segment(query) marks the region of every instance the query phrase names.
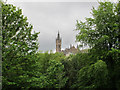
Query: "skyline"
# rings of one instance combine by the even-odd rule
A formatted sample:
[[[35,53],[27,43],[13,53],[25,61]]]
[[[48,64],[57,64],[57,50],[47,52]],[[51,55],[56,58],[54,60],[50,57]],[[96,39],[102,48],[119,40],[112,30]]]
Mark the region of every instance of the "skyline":
[[[75,37],[77,33],[77,31],[75,31],[76,20],[78,20],[85,21],[85,17],[92,17],[92,15],[90,14],[92,7],[92,6],[96,8],[98,5],[98,3],[96,2],[12,2],[11,4],[15,5],[17,7],[21,8],[24,16],[27,16],[28,20],[29,23],[33,25],[33,31],[40,32],[39,36],[38,37],[38,43],[40,44],[39,49],[39,50],[43,51],[47,51],[52,50],[54,53],[56,48],[56,42],[55,42],[57,35],[59,29],[60,36],[62,39],[62,50],[69,47],[70,44],[77,46],[75,45],[79,44],[75,42]]]

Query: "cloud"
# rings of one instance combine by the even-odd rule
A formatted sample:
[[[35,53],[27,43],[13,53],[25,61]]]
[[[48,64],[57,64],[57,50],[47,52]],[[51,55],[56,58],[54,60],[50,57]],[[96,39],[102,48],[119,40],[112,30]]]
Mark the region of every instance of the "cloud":
[[[55,50],[55,38],[56,40],[58,30],[59,30],[62,40],[62,48],[64,49],[68,47],[69,47],[70,44],[76,45],[78,43],[75,43],[75,37],[77,33],[78,32],[72,31],[75,30],[76,20],[80,20],[84,21],[85,19],[85,17],[91,17],[90,13],[92,8],[92,6],[97,7],[98,5],[98,3],[96,2],[86,2],[88,3],[82,2],[45,2],[33,2],[35,3],[29,2],[14,2],[13,4],[18,7],[22,8],[23,12],[24,15],[28,17],[28,21],[34,26],[34,31],[40,32],[40,34],[38,38],[38,42],[40,45],[39,50],[44,50],[42,51],[51,50]]]

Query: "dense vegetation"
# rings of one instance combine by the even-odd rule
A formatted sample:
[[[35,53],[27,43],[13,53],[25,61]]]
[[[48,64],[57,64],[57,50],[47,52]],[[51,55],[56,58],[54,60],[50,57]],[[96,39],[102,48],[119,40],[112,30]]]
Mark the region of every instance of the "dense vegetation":
[[[37,37],[39,33],[31,33],[32,27],[27,21],[27,18],[22,15],[22,11],[14,6],[9,4],[2,4],[2,60],[2,78],[3,90],[7,90],[8,88],[15,89],[31,89],[31,90],[43,88],[80,88],[84,89],[89,88],[96,89],[105,88],[120,89],[120,33],[120,2],[116,3],[106,2],[99,2],[100,6],[96,9],[92,8],[92,13],[93,17],[91,18],[86,18],[86,22],[78,21],[77,20],[76,28],[79,32],[76,36],[77,41],[82,43],[83,45],[87,45],[91,46],[87,53],[78,53],[75,55],[70,55],[69,57],[65,57],[62,53],[50,53],[46,52],[46,53],[37,52],[38,45],[37,42]]]

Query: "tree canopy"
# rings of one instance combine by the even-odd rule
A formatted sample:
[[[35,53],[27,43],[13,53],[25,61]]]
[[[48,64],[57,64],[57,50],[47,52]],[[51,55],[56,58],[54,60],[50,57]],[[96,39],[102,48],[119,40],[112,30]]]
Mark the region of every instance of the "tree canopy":
[[[88,45],[91,47],[88,51],[84,53],[78,52],[77,54],[66,57],[63,53],[49,53],[47,52],[43,53],[37,52],[38,45],[37,42],[37,38],[39,33],[32,33],[33,26],[27,22],[27,17],[22,16],[22,10],[10,4],[2,4],[2,27],[1,25],[2,33],[2,40],[0,36],[0,41],[2,41],[2,82],[3,90],[12,89],[12,90],[17,89],[31,90],[43,88],[73,88],[88,89],[88,88],[97,90],[103,88],[120,89],[120,33],[120,2],[116,3],[106,2],[99,2],[100,5],[97,9],[93,8],[91,13],[93,17],[91,18],[86,18],[86,22],[77,21],[76,28],[79,32],[76,36],[77,41],[84,45]]]
[[[118,70],[120,63],[120,1],[116,3],[108,2],[99,2],[100,5],[99,6],[97,9],[93,8],[91,13],[93,17],[91,18],[86,18],[86,20],[85,22],[79,21],[77,21],[76,27],[79,32],[77,36],[76,37],[77,41],[88,45],[92,48],[89,52],[93,54],[92,56],[96,57],[97,60],[102,60],[106,62],[109,74],[108,77],[109,77],[108,84],[109,82],[108,87],[112,88],[116,88],[116,85],[118,88],[118,83],[120,79],[119,77],[118,79],[118,75],[120,72],[116,72],[116,70]]]
[[[120,39],[119,35],[120,36],[119,32],[120,34],[119,25],[120,25],[119,20],[120,16],[119,18],[119,3],[115,4],[116,3],[106,2],[99,2],[100,5],[99,6],[97,9],[93,8],[91,13],[93,17],[91,18],[86,18],[86,21],[85,22],[79,21],[77,21],[76,27],[78,28],[75,30],[79,30],[79,34],[76,37],[78,42],[79,41],[83,43],[87,44],[91,47],[96,47],[96,49],[109,50],[112,48],[119,49],[120,45],[119,39]]]
[[[36,51],[38,47],[37,42],[37,37],[38,33],[31,33],[33,26],[28,23],[27,21],[27,17],[24,17],[22,14],[22,10],[10,4],[3,4],[2,2],[2,61],[3,61],[2,65],[3,85],[4,88],[4,85],[16,85],[20,87],[28,86],[29,87],[27,80],[32,75],[31,70],[31,69],[35,69],[34,66],[36,60],[35,59],[33,55]],[[22,84],[23,83],[25,84]]]

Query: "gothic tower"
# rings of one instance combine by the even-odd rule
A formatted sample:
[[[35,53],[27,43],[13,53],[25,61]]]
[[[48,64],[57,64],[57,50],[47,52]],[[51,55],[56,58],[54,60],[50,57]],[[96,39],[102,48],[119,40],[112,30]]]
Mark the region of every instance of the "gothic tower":
[[[58,30],[58,35],[56,39],[56,52],[61,52],[61,40],[60,35]]]

